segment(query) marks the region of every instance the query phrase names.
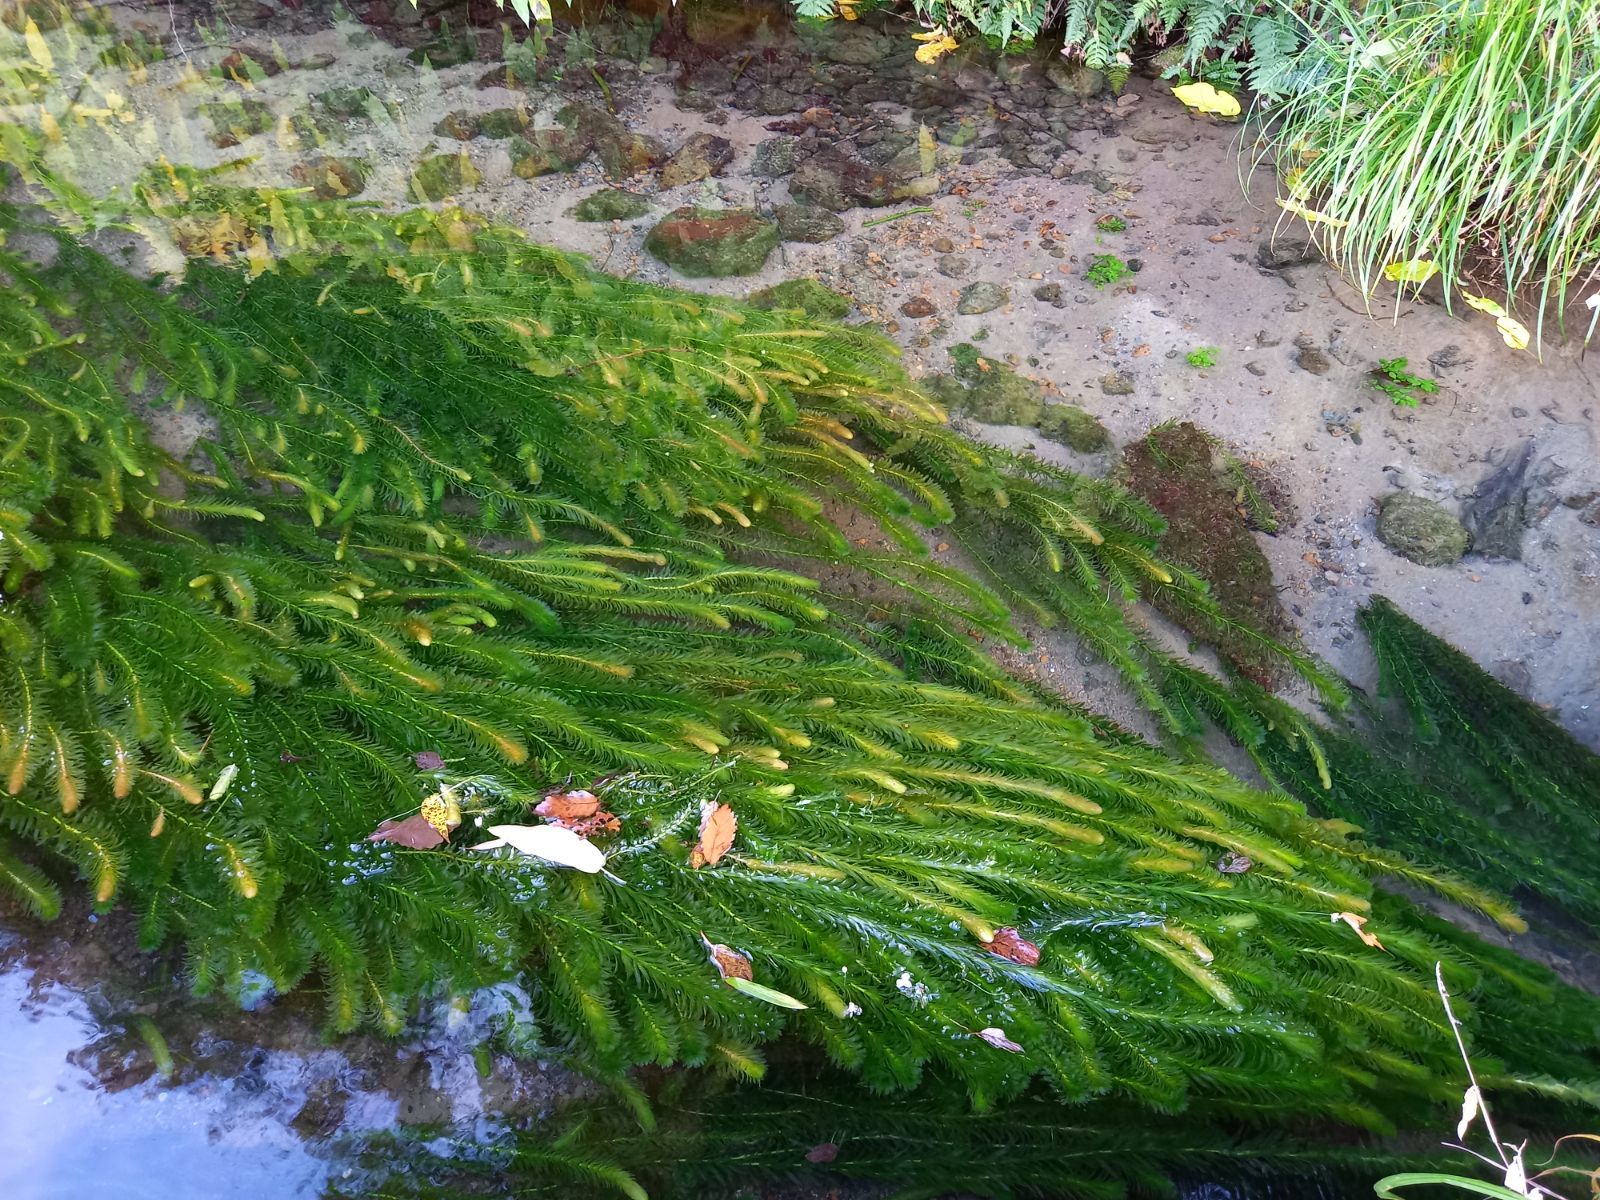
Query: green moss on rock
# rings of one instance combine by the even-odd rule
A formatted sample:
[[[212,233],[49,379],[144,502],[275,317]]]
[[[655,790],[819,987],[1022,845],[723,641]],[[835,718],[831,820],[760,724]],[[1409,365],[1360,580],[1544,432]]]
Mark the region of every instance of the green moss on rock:
[[[647,234],[645,247],[653,255],[685,275],[696,277],[721,277],[754,273],[760,269],[779,242],[779,232],[776,225],[762,219],[751,209],[710,210],[684,205],[670,213]]]
[[[1381,503],[1376,529],[1378,539],[1396,553],[1419,565],[1444,567],[1461,559],[1471,544],[1470,535],[1459,519],[1441,504],[1408,491],[1399,491],[1388,496]]]
[[[832,320],[843,318],[852,310],[853,302],[850,298],[828,288],[811,278],[796,278],[753,293],[748,298],[748,302],[760,309],[789,309],[802,311],[809,317]]]
[[[1077,406],[1047,403],[1036,425],[1045,437],[1064,444],[1081,453],[1094,453],[1108,448],[1111,444],[1110,432],[1092,414]]]
[[[474,189],[482,180],[481,173],[464,152],[432,156],[419,162],[410,181],[411,192],[418,199],[424,201],[437,201],[449,196]]]
[[[568,209],[568,215],[581,222],[604,222],[614,220],[632,220],[648,214],[651,208],[649,200],[644,196],[621,189],[609,188],[590,195]]]
[[[1222,615],[1219,621],[1161,591],[1152,596],[1155,605],[1185,629],[1210,644],[1246,676],[1267,687],[1275,682],[1276,660],[1262,645],[1262,638],[1285,639],[1292,631],[1275,589],[1271,567],[1240,510],[1227,461],[1216,439],[1190,422],[1158,427],[1123,451],[1127,486],[1154,507],[1168,523],[1159,543],[1160,556],[1205,578]]]

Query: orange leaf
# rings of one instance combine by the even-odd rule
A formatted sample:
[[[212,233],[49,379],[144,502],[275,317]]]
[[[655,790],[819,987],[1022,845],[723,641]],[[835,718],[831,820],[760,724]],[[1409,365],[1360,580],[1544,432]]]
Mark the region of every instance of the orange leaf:
[[[737,830],[737,819],[729,804],[714,803],[703,811],[698,841],[691,851],[688,862],[691,868],[696,869],[702,866],[715,865],[731,849]]]
[[[548,793],[540,804],[535,807],[535,813],[549,821],[567,828],[586,838],[600,832],[616,832],[620,830],[620,822],[615,815],[601,808],[600,798],[588,790],[580,789],[572,791]]]
[[[1358,914],[1347,912],[1337,912],[1330,915],[1333,922],[1343,921],[1358,935],[1365,945],[1382,950],[1385,949],[1377,936],[1369,932],[1365,928],[1367,918]]]
[[[998,930],[993,938],[987,945],[987,949],[992,953],[1021,965],[1035,966],[1040,961],[1040,950],[1037,945],[1021,937],[1016,929],[1008,927]]]

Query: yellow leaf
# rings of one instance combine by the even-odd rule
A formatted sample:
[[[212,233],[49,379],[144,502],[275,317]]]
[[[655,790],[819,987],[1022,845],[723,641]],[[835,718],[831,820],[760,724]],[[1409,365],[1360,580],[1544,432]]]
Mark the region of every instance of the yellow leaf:
[[[1472,295],[1463,291],[1462,296],[1467,305],[1473,309],[1497,317],[1503,317],[1507,315],[1502,306],[1492,299]]]
[[[1418,284],[1425,283],[1440,271],[1435,261],[1424,259],[1413,259],[1389,263],[1383,269],[1384,277],[1390,281]]]
[[[839,12],[841,17],[847,21],[857,21],[859,16],[856,5],[857,0],[839,0]]]
[[[945,55],[959,48],[960,43],[951,37],[942,26],[929,33],[913,35],[913,39],[923,43],[915,52],[915,57],[918,62],[925,64],[932,64]]]
[[[1294,201],[1288,201],[1278,198],[1277,204],[1289,212],[1299,216],[1311,223],[1324,223],[1333,228],[1343,228],[1348,226],[1348,221],[1325,214],[1308,208]]]
[[[1367,918],[1351,912],[1334,912],[1329,919],[1336,923],[1342,921],[1350,927],[1367,946],[1383,950],[1384,948],[1377,936],[1369,932],[1365,928]]]
[[[44,70],[49,71],[53,69],[53,56],[35,21],[29,18],[24,26],[24,38],[30,54],[36,64]]]
[[[1197,111],[1224,117],[1239,116],[1242,107],[1235,97],[1219,90],[1207,83],[1198,82],[1172,87],[1172,92],[1184,105]]]
[[[1522,350],[1527,348],[1531,339],[1530,331],[1519,321],[1509,316],[1501,316],[1496,319],[1496,326],[1506,344],[1514,349]]]

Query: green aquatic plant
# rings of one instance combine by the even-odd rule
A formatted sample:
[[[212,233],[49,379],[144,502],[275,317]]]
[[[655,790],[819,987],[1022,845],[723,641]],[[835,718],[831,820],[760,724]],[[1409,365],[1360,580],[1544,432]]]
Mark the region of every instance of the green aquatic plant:
[[[1100,254],[1093,257],[1086,273],[1087,279],[1099,289],[1114,285],[1132,274],[1132,270],[1126,262],[1114,254]]]
[[[1327,757],[1328,787],[1305,756],[1270,739],[1262,743],[1267,766],[1321,813],[1355,824],[1420,862],[1443,865],[1500,892],[1539,895],[1593,928],[1600,928],[1600,881],[1591,867],[1600,851],[1600,759],[1574,740],[1535,705],[1517,695],[1380,596],[1362,612],[1360,620],[1371,641],[1379,669],[1380,694],[1346,722],[1316,737]]]
[[[1419,393],[1425,395],[1437,393],[1438,385],[1431,380],[1409,372],[1409,360],[1405,357],[1379,359],[1378,365],[1371,373],[1372,386],[1390,397],[1395,404],[1406,407],[1416,407],[1419,403]]]
[[[1202,346],[1191,349],[1185,356],[1186,362],[1192,367],[1203,369],[1215,366],[1219,360],[1220,351],[1216,347],[1208,346]]]
[[[1295,803],[1168,757],[1017,682],[979,647],[1015,638],[1008,602],[1050,604],[1105,646],[1143,644],[1115,594],[1206,593],[1152,552],[1154,517],[1117,489],[963,442],[942,425],[878,337],[602,276],[454,213],[386,215],[250,192],[228,198],[241,267],[195,261],[172,287],[133,278],[66,236],[40,261],[4,250],[0,481],[0,823],[17,856],[75,867],[99,903],[134,907],[146,946],[180,940],[199,991],[319,985],[334,1028],[400,1025],[419,994],[519,978],[533,986],[529,1038],[602,1074],[645,1062],[706,1062],[756,1077],[763,1043],[788,1031],[880,1089],[907,1088],[936,1071],[984,1104],[1043,1080],[1068,1100],[1099,1096],[1264,1119],[1297,1112],[1382,1128],[1438,1094],[1428,1067],[1448,1057],[1427,974],[1445,948],[1406,917],[1371,918],[1371,872],[1410,877],[1516,922],[1494,899],[1310,822]],[[1004,593],[929,558],[920,535],[928,524],[965,531],[1011,578]],[[548,791],[590,787],[608,812],[581,836],[538,824]],[[1148,652],[1144,662],[1191,695],[1226,696],[1222,683]],[[179,232],[199,220],[219,254],[216,213],[160,209]],[[828,503],[871,517],[874,536],[846,538]],[[511,826],[507,850],[474,854],[481,827]],[[384,820],[411,821],[397,842],[367,840]],[[1548,1088],[1506,1063],[1507,1087]],[[1235,709],[1281,716],[1265,695]]]

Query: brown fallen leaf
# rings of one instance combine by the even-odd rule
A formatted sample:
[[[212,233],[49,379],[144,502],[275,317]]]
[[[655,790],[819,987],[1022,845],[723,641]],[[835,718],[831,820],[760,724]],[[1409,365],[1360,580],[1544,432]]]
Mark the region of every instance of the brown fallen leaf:
[[[447,841],[451,832],[461,824],[462,816],[459,804],[453,791],[446,786],[423,800],[418,814]]]
[[[834,1162],[839,1152],[839,1145],[829,1142],[824,1142],[813,1147],[804,1155],[807,1162],[815,1164],[825,1164]]]
[[[703,866],[714,866],[731,849],[737,830],[737,819],[730,805],[715,802],[703,812],[698,841],[691,851],[688,862],[692,870]]]
[[[1011,1040],[1003,1029],[992,1027],[977,1031],[974,1035],[994,1047],[1014,1053],[1024,1053],[1024,1048],[1019,1044]]]
[[[710,960],[724,980],[735,978],[754,980],[750,959],[725,944],[711,942],[702,932],[700,937],[707,950]]]
[[[423,771],[434,771],[443,769],[445,765],[443,758],[437,751],[430,750],[414,753],[413,758],[417,769]]]
[[[1020,965],[1033,966],[1040,961],[1040,950],[1037,945],[1023,938],[1015,928],[1006,927],[997,931],[986,947],[990,952]]]
[[[1329,919],[1336,923],[1341,921],[1347,924],[1367,946],[1383,950],[1385,949],[1378,937],[1365,929],[1367,918],[1358,914],[1347,912],[1334,912]]]
[[[424,816],[419,813],[400,820],[386,819],[365,839],[370,842],[389,842],[415,849],[428,849],[446,842],[447,838]]]
[[[612,813],[603,809],[599,797],[585,788],[569,791],[549,792],[540,804],[535,807],[535,813],[550,822],[569,829],[586,838],[605,832],[613,833],[621,830],[620,820]]]

